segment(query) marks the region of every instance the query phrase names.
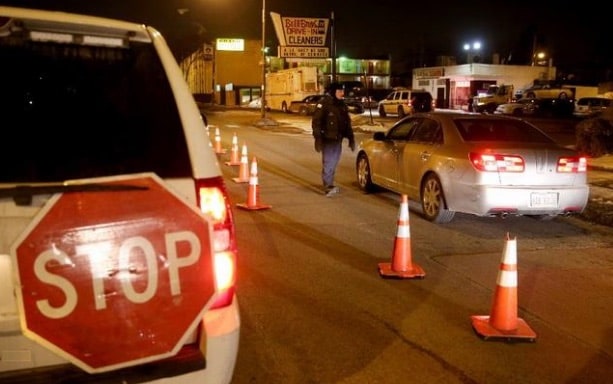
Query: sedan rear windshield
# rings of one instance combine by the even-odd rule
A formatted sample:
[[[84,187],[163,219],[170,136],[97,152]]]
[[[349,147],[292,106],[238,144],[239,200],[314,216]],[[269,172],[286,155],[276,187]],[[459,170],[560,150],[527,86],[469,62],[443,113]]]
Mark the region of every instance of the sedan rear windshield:
[[[129,47],[86,46],[51,42],[32,41],[25,35],[0,36],[0,60],[2,64],[0,100],[4,149],[0,152],[0,182],[42,182],[151,171],[163,177],[185,177],[191,175],[191,168],[184,136],[177,108],[164,71],[152,44],[131,42]]]
[[[509,142],[544,143],[555,143],[551,138],[537,128],[520,120],[510,119],[463,119],[455,119],[455,124],[464,141],[486,141]]]

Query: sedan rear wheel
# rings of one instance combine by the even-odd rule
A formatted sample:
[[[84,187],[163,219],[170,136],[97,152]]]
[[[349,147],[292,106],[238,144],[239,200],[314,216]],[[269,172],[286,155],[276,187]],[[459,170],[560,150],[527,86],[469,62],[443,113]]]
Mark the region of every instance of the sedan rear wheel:
[[[423,215],[429,221],[437,223],[448,223],[453,219],[455,212],[451,211],[446,208],[443,190],[439,179],[433,175],[429,175],[422,185],[421,192],[421,200]]]
[[[371,192],[375,190],[375,186],[372,181],[371,176],[370,167],[368,159],[365,153],[359,153],[356,163],[356,174],[359,187],[365,192]]]

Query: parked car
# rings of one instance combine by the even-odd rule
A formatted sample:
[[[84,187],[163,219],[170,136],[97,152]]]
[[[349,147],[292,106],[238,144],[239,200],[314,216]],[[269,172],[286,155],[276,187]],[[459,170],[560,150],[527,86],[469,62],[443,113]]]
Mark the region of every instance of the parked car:
[[[364,96],[361,98],[361,102],[365,110],[366,109],[370,109],[377,108],[378,106],[378,101],[373,97],[375,96]]]
[[[362,100],[360,98],[359,100],[344,98],[344,101],[347,106],[350,113],[358,114],[362,114],[363,113],[365,108]]]
[[[226,186],[197,105],[165,40],[153,27],[124,21],[52,11],[0,7],[0,73],[4,147],[0,156],[0,252],[0,383],[73,383],[148,382],[230,384],[239,346],[240,314],[235,290],[237,250],[234,221]]]
[[[347,105],[351,107],[351,112],[356,113],[363,113],[365,109],[377,108],[378,104],[366,88],[362,82],[358,81],[344,81],[340,83],[343,85],[345,95],[344,100]]]
[[[356,159],[356,174],[359,187],[365,191],[370,192],[382,187],[401,194],[406,194],[410,199],[420,203],[423,216],[430,221],[438,223],[451,222],[456,212],[485,216],[525,215],[541,219],[550,219],[559,215],[576,214],[583,211],[588,201],[589,189],[587,182],[587,159],[574,150],[559,145],[543,132],[526,121],[510,117],[452,112],[417,113],[401,119],[385,132],[375,132],[372,138],[362,143]]]
[[[529,88],[523,90],[518,96],[525,98],[552,99],[569,100],[574,98],[574,93],[573,89],[568,87],[562,86],[558,86],[550,84],[544,84],[542,85],[535,85]]]
[[[317,94],[315,95],[310,95],[306,97],[299,101],[292,101],[288,108],[288,112],[293,113],[297,113],[301,115],[311,115],[316,111],[317,105],[328,95],[324,94]]]
[[[288,109],[288,113],[297,113],[301,115],[310,115],[314,114],[318,104],[320,104],[325,97],[329,96],[325,94],[317,94],[308,96],[299,101],[292,101]],[[360,114],[364,112],[361,102],[352,100],[344,100],[347,106],[350,113]]]
[[[579,118],[586,118],[593,117],[599,114],[609,107],[613,104],[613,99],[600,97],[583,97],[575,101],[573,115]]]
[[[248,108],[257,109],[261,109],[262,103],[262,99],[259,97],[257,97],[250,101],[245,105]],[[266,104],[265,109],[266,111],[270,111],[270,109]]]
[[[509,115],[517,116],[526,115],[531,115],[536,113],[538,106],[535,99],[529,99],[525,98],[509,103],[499,104],[494,111],[494,114]]]
[[[434,110],[434,101],[431,94],[427,91],[423,90],[418,90],[402,89],[403,88],[392,91],[385,99],[379,101],[378,110],[380,116],[385,117],[389,114],[396,114],[400,118],[418,112],[428,112]]]
[[[540,99],[534,99],[534,110],[532,114],[535,115],[545,117],[571,117],[574,110],[574,99],[544,98]]]

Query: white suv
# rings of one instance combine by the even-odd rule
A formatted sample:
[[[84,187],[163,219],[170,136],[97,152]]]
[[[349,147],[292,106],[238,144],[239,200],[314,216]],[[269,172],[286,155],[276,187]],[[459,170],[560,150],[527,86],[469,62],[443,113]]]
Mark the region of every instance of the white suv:
[[[395,89],[384,99],[379,102],[378,107],[378,112],[381,117],[385,117],[389,114],[396,114],[399,118],[418,112],[429,112],[434,110],[434,101],[430,93],[424,90]]]
[[[238,352],[240,321],[238,302],[235,294],[236,248],[234,221],[223,177],[197,105],[168,46],[158,31],[146,25],[67,13],[0,7],[0,72],[3,143],[0,172],[0,383],[201,383],[230,384]]]

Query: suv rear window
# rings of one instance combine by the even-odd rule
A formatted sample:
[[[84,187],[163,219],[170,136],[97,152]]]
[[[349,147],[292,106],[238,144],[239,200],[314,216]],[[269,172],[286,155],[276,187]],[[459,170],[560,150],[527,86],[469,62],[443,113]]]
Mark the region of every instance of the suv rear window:
[[[160,61],[151,44],[131,42],[129,47],[113,47],[39,43],[30,40],[23,36],[0,38],[2,70],[0,74],[0,109],[2,113],[5,150],[0,151],[0,163],[5,164],[0,171],[0,182],[54,181],[150,171],[162,177],[191,177],[191,166],[187,148],[175,102]]]
[[[411,91],[411,104],[416,112],[428,112],[432,110],[432,98],[431,93],[427,92]]]

